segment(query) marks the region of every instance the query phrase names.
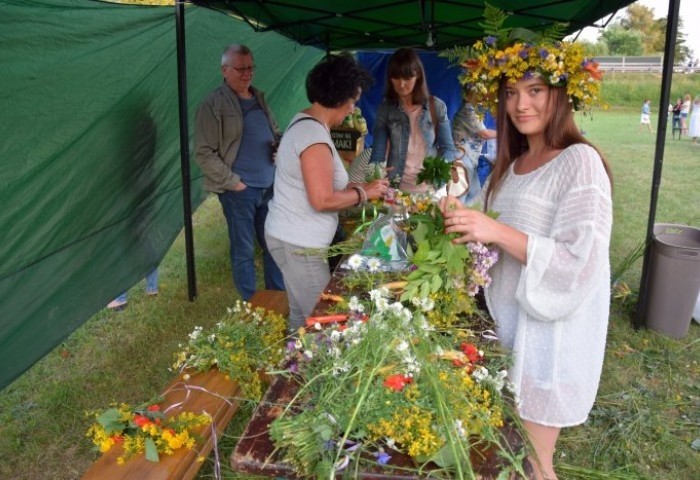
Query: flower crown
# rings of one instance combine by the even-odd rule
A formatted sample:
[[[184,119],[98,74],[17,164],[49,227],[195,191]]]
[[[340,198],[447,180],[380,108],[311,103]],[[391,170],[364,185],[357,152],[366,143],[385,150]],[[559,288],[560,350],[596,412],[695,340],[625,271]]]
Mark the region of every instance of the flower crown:
[[[482,25],[487,35],[483,40],[476,41],[472,47],[455,48],[445,55],[458,60],[464,70],[459,78],[466,92],[475,94],[477,102],[495,113],[498,101],[497,94],[500,80],[505,77],[511,84],[523,78],[539,77],[550,86],[565,87],[575,110],[580,110],[587,114],[594,105],[601,105],[600,92],[602,73],[598,69],[598,63],[586,58],[582,44],[556,40],[563,37],[565,24],[556,24],[540,34],[521,28],[503,28],[502,24],[508,17],[503,11],[487,4]]]

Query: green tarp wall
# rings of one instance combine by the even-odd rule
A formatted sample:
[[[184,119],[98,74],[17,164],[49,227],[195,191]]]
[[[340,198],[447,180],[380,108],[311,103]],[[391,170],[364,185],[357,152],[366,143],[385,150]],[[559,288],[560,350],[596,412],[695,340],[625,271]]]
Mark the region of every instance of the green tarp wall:
[[[125,6],[84,0],[0,0],[0,247],[0,389],[7,385],[122,291],[139,281],[150,270],[158,264],[184,225],[180,164],[175,25],[174,8]],[[186,38],[190,132],[199,101],[220,82],[220,57],[226,43],[242,42],[252,47],[258,68],[254,84],[265,91],[280,124],[284,126],[295,112],[306,104],[304,82],[307,71],[324,55],[321,50],[299,45],[276,33],[255,34],[247,25],[231,17],[199,7],[186,8]],[[192,161],[193,205],[202,202],[201,173]]]

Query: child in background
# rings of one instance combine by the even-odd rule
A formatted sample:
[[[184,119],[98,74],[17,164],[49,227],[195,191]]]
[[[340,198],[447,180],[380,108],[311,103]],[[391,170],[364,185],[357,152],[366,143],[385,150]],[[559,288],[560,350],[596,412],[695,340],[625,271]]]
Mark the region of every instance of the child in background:
[[[642,131],[643,126],[645,125],[650,133],[652,133],[652,130],[650,122],[650,107],[651,101],[647,99],[644,102],[641,112],[641,117],[640,122],[639,131]]]

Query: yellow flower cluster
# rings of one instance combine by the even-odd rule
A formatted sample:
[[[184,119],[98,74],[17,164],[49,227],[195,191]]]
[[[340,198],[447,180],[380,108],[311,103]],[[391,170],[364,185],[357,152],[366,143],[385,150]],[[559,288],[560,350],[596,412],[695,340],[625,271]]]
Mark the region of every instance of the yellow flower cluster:
[[[424,314],[429,324],[439,329],[443,329],[452,328],[456,325],[464,321],[464,316],[472,315],[476,311],[476,307],[474,299],[468,295],[465,288],[457,289],[444,290],[434,293],[429,296],[436,307]]]
[[[429,457],[435,454],[441,447],[444,442],[439,436],[434,426],[434,416],[432,412],[417,405],[412,405],[408,407],[397,408],[390,419],[381,419],[376,423],[367,425],[372,440],[379,440],[383,438],[390,438],[406,449],[406,453],[412,457],[424,456]]]
[[[503,412],[500,406],[494,403],[490,391],[471,377],[466,369],[457,369],[448,373],[443,371],[439,375],[439,380],[443,385],[455,417],[460,419],[466,435],[482,435],[492,427],[498,428],[503,426]],[[453,387],[459,385],[458,389]]]
[[[482,41],[478,41],[473,45],[469,57],[460,59],[463,71],[460,77],[461,84],[474,93],[479,103],[495,112],[497,105],[497,94],[500,81],[504,79],[512,83],[524,78],[537,76],[550,86],[565,87],[574,109],[588,112],[595,105],[603,104],[600,98],[600,81],[603,75],[598,69],[598,64],[586,57],[582,44],[572,42],[536,43],[516,42],[500,50],[497,37],[487,37]]]
[[[259,376],[259,372],[270,366],[279,364],[283,356],[281,342],[286,332],[286,319],[280,315],[262,308],[253,308],[248,302],[238,301],[234,307],[230,309],[226,317],[209,330],[197,326],[189,335],[189,342],[180,351],[175,353],[175,361],[171,368],[177,370],[206,371],[214,367],[241,386],[243,395],[253,399],[259,399],[262,395],[262,386]]]

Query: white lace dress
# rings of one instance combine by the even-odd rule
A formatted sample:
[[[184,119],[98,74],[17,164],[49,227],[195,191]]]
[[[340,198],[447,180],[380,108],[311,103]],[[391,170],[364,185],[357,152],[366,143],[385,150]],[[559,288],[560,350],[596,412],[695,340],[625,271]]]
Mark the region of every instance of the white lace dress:
[[[515,362],[508,375],[515,386],[520,417],[539,424],[558,427],[573,426],[584,422],[594,402],[602,368],[609,313],[610,284],[609,247],[612,222],[611,187],[600,157],[594,149],[579,143],[566,149],[557,157],[531,173],[520,175],[514,174],[511,167],[489,208],[501,214],[498,220],[528,234],[527,266],[504,254],[492,270],[493,283],[486,292],[487,305],[497,323],[500,342],[512,351]]]

